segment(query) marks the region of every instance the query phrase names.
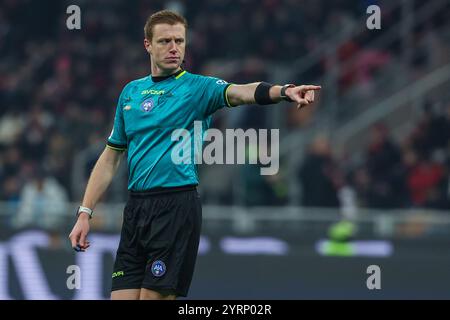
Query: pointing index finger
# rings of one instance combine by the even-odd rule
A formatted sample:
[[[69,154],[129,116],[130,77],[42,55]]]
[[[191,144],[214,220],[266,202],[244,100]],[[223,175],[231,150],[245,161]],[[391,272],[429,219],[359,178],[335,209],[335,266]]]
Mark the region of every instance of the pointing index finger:
[[[307,91],[308,90],[320,90],[321,88],[321,86],[313,85],[304,85],[302,89]]]

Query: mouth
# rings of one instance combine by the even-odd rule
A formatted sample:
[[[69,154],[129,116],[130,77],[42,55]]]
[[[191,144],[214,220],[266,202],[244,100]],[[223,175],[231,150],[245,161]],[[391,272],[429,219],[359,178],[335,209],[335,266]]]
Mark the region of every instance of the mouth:
[[[166,61],[170,63],[177,63],[179,60],[179,58],[175,57],[168,57],[170,58],[165,58]]]

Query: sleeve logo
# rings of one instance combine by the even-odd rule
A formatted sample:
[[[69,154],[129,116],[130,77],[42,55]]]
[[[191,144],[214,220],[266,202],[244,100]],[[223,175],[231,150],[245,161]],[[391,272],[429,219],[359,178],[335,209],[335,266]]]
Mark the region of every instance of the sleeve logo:
[[[217,79],[216,84],[220,85],[224,85],[229,83],[228,82],[224,80],[218,80]]]

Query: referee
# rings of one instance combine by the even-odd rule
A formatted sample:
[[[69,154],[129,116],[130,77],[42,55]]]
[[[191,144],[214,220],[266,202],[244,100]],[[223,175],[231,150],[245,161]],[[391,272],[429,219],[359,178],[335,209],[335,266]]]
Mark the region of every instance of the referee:
[[[123,153],[127,149],[129,199],[124,210],[121,236],[113,271],[111,299],[174,299],[178,296],[187,296],[194,270],[199,242],[202,216],[201,201],[196,189],[198,182],[197,172],[193,159],[187,164],[174,164],[171,158],[172,149],[177,142],[170,139],[174,130],[182,128],[190,131],[193,137],[194,121],[203,121],[203,128],[209,128],[212,114],[222,107],[230,107],[246,104],[274,104],[283,100],[296,102],[298,109],[314,102],[314,91],[321,87],[310,85],[300,86],[290,85],[280,86],[262,82],[240,85],[229,84],[221,79],[192,74],[182,69],[181,65],[185,56],[187,22],[185,18],[174,12],[163,10],[150,16],[144,27],[144,45],[151,58],[151,75],[130,82],[123,88],[118,101],[113,128],[105,149],[99,158],[90,176],[82,203],[77,212],[77,221],[69,236],[73,248],[77,251],[85,251],[89,246],[87,235],[94,208],[111,181],[119,165]]]

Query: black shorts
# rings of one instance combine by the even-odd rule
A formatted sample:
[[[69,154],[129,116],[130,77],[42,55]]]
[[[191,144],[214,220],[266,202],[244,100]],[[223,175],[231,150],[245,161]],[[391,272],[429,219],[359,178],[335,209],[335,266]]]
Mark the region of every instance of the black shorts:
[[[147,192],[130,192],[130,196],[124,210],[121,238],[117,252],[112,278],[112,290],[145,288],[153,290],[165,295],[187,296],[194,270],[199,244],[202,216],[201,201],[194,185]]]

